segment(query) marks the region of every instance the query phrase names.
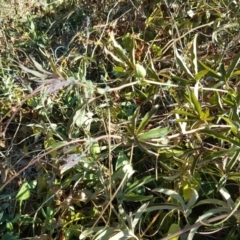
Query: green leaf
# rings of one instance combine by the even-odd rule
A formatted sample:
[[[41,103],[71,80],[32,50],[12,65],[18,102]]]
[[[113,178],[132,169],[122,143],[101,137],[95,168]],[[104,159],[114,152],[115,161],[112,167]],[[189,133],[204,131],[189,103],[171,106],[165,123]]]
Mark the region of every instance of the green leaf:
[[[234,144],[236,146],[240,147],[240,142],[237,141],[227,136],[223,135],[220,133],[216,131],[208,129],[204,129],[199,131],[202,133],[204,133],[215,138],[219,139],[219,140],[228,142]]]
[[[140,107],[138,107],[135,111],[131,119],[131,124],[132,122],[131,126],[129,126],[130,133],[133,133],[134,134],[136,129],[138,118],[139,120],[140,111]]]
[[[132,222],[132,228],[134,231],[136,227],[138,222],[140,222],[138,221],[142,219],[141,218],[142,214],[146,211],[147,207],[149,204],[149,202],[147,202],[141,205],[141,206],[134,215],[134,220]]]
[[[224,201],[217,199],[207,198],[209,199],[204,199],[200,201],[197,203],[196,203],[195,207],[203,205],[207,205],[208,206],[210,204],[212,204],[216,206],[218,205],[224,208],[227,208],[227,203]]]
[[[170,131],[171,133],[171,129],[168,127],[164,127],[166,128],[157,128],[149,130],[149,131],[142,134],[138,136],[138,139],[141,140],[153,139],[160,138],[166,136]]]
[[[123,230],[119,232],[110,238],[108,239],[111,240],[123,240],[132,239],[136,239],[136,240],[138,239],[131,230]]]
[[[122,39],[122,43],[124,48],[129,51],[130,55],[130,59],[133,64],[135,64],[135,47],[136,43],[134,38],[128,33],[127,32],[126,37],[125,35]]]
[[[146,126],[152,117],[157,111],[159,109],[159,105],[155,105],[147,114],[146,113],[139,125],[137,129],[137,135],[141,133],[141,132]]]
[[[34,181],[28,182],[24,182],[21,187],[16,196],[16,199],[20,201],[29,199],[31,195],[31,194],[30,190],[36,187],[37,182],[35,179]]]
[[[135,76],[138,78],[145,78],[146,74],[146,72],[145,68],[141,65],[137,63],[136,65],[135,63]]]
[[[1,239],[4,240],[19,240],[19,237],[18,236],[14,236],[14,233],[10,232],[5,233],[4,236],[3,234]]]
[[[129,159],[125,154],[123,151],[120,151],[118,155],[118,156],[115,169],[117,170],[124,166],[125,164],[129,164]]]
[[[113,32],[110,32],[110,38],[111,42],[113,45],[113,49],[116,54],[118,59],[120,58],[121,60],[119,61],[128,65],[128,67],[132,67],[132,63],[131,62],[128,58],[126,53],[126,49],[125,51],[121,46],[115,39]]]
[[[176,232],[181,230],[180,226],[176,224],[173,223],[173,225],[172,223],[168,231],[167,236],[168,236],[175,233]],[[170,239],[171,240],[178,240],[179,238],[179,236],[177,236]]]
[[[192,208],[197,201],[199,197],[199,196],[198,192],[194,189],[192,189],[192,194],[186,206],[188,210],[189,209]]]
[[[193,91],[189,88],[187,88],[187,93],[188,93],[187,97],[189,102],[192,106],[194,110],[198,115],[200,117],[202,113],[201,105],[195,95]]]
[[[153,195],[147,195],[149,196],[135,194],[133,193],[129,193],[131,194],[124,195],[124,196],[122,200],[123,201],[137,202],[142,201],[147,201],[153,198]]]
[[[176,58],[178,64],[181,70],[185,72],[189,78],[193,80],[194,78],[193,74],[191,72],[188,68],[186,63],[185,62],[184,58],[182,58],[180,54],[179,54],[176,46],[174,46],[174,51]]]
[[[193,44],[191,50],[191,55],[192,63],[194,67],[194,73],[196,74],[198,73],[198,69],[197,54],[197,40],[198,34],[195,34],[193,41]]]
[[[203,77],[210,71],[206,69],[203,70],[199,71],[195,76],[196,81],[198,81]]]
[[[200,222],[201,221],[206,220],[212,216],[216,215],[217,214],[221,214],[223,212],[229,212],[229,209],[223,208],[217,208],[215,209],[211,209],[208,211],[204,213],[198,218],[196,222]],[[198,226],[191,229],[188,236],[188,240],[192,240],[197,231],[200,226],[199,224]]]
[[[239,150],[239,147],[231,147],[230,149],[218,151],[212,153],[207,155],[207,156],[202,159],[202,164],[206,161],[212,160],[216,158],[227,156],[230,156],[230,154],[234,154],[235,152],[239,152],[240,148]]]
[[[228,174],[232,169],[235,165],[236,164],[239,162],[240,156],[240,150],[239,150],[237,151],[236,151],[232,157],[228,157],[231,158],[227,161],[226,170],[226,174]]]
[[[168,189],[160,188],[155,188],[157,189],[153,189],[153,192],[163,193],[177,200],[182,206],[183,210],[185,209],[185,203],[181,196],[176,192],[172,190]]]
[[[135,191],[142,186],[148,183],[153,181],[153,180],[152,176],[148,176],[141,179],[137,180],[135,180],[134,183],[127,187],[125,191],[124,190],[124,194],[128,195],[129,194]]]
[[[210,72],[212,76],[220,80],[222,80],[222,75],[209,67],[203,63],[198,60],[199,65],[205,70],[208,70],[209,74]]]
[[[196,80],[185,78],[183,78],[178,76],[172,75],[172,78],[180,83],[179,85],[183,86],[188,85],[196,82],[194,81]]]
[[[234,70],[237,66],[239,62],[240,58],[240,53],[238,53],[233,60],[226,74],[226,80],[230,80],[229,79],[232,75]]]
[[[113,234],[115,230],[116,229],[108,227],[106,228],[102,228],[102,230],[98,231],[94,237],[94,240],[96,240],[109,239]]]
[[[34,64],[37,69],[38,70],[43,73],[48,74],[46,75],[51,75],[52,73],[47,71],[43,69],[42,65],[40,64],[31,57],[30,58]]]
[[[28,68],[21,64],[19,64],[20,68],[25,72],[29,73],[42,80],[46,79],[48,75],[43,73],[37,72],[39,71],[32,70]],[[43,81],[42,83],[44,83]]]

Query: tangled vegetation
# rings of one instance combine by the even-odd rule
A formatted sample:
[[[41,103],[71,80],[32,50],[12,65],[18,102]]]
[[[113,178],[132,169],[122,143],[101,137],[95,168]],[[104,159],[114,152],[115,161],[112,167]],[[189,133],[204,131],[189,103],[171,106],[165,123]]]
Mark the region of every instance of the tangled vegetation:
[[[84,0],[8,1],[0,0],[0,45],[0,173],[0,238],[4,240],[25,239],[41,240],[52,239],[66,240],[77,239],[111,240],[126,239],[176,239],[215,239],[238,240],[240,236],[239,224],[240,220],[240,153],[239,114],[240,104],[239,75],[240,44],[239,27],[239,1],[219,0],[184,1],[178,0]]]

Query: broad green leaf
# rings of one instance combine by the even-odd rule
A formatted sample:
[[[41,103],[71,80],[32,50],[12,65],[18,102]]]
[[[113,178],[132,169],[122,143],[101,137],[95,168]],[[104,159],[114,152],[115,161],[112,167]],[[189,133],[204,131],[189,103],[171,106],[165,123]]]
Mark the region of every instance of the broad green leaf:
[[[21,187],[16,196],[16,199],[20,201],[29,199],[31,195],[31,191],[30,190],[35,188],[37,184],[37,182],[35,179],[34,181],[28,182],[24,182]]]
[[[182,194],[185,201],[189,201],[191,197],[193,192],[193,189],[190,184],[191,183],[185,182],[182,187],[182,192],[183,192]]]
[[[183,209],[185,209],[185,203],[181,196],[176,192],[172,190],[168,189],[160,188],[155,188],[157,189],[153,189],[153,192],[163,193],[175,199],[181,204]]]
[[[91,144],[90,149],[90,153],[93,154],[91,155],[95,157],[101,153],[101,147],[100,147],[98,142],[93,142],[95,143]]]
[[[135,76],[138,78],[145,78],[146,74],[146,71],[144,67],[138,63],[136,63],[134,67],[135,69]]]
[[[4,240],[19,240],[19,237],[18,236],[14,236],[14,234],[11,230],[11,232],[7,232],[3,234],[1,239]],[[7,227],[8,229],[8,226]]]
[[[54,146],[56,142],[56,141],[53,137],[53,136],[50,135],[45,139],[44,144],[45,149],[51,149],[53,145]],[[54,150],[50,153],[51,157],[56,158],[57,156],[58,151],[56,150]]]
[[[116,160],[116,165],[115,169],[117,170],[122,167],[126,164],[129,164],[129,159],[125,154],[123,151],[120,151],[118,155],[117,162]]]
[[[168,231],[167,236],[171,235],[181,230],[180,226],[177,224],[173,223],[173,225],[172,223]],[[177,236],[170,239],[171,240],[178,240],[179,238],[179,236]]]
[[[142,134],[138,136],[138,139],[141,140],[153,139],[160,138],[166,136],[170,131],[171,133],[171,129],[168,127],[164,127],[166,128],[157,128],[149,130],[149,131]]]
[[[197,201],[199,197],[199,196],[198,192],[194,189],[192,189],[192,194],[187,204],[186,203],[186,208],[189,209],[193,207]]]
[[[148,113],[146,113],[139,125],[137,129],[137,135],[141,133],[141,131],[145,128],[149,121],[152,117],[157,111],[159,109],[159,105],[155,105]]]

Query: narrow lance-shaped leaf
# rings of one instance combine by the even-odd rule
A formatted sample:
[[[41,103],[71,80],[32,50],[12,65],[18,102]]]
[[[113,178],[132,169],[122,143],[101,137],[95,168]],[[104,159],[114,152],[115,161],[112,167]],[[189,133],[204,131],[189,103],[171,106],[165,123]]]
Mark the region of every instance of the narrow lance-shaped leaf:
[[[131,124],[132,132],[136,133],[135,132],[137,124],[137,121],[140,114],[140,107],[138,107],[135,111],[131,119],[132,126]]]
[[[184,59],[182,58],[178,52],[177,48],[175,47],[177,46],[174,46],[174,50],[177,62],[181,70],[185,72],[189,78],[190,77],[192,79],[194,79],[194,77],[189,69],[186,64]]]
[[[41,73],[37,71],[33,70],[30,69],[26,67],[21,64],[19,64],[20,68],[22,68],[22,70],[35,76],[36,77],[41,79],[42,80],[47,78],[48,74]]]
[[[182,206],[183,210],[185,210],[185,203],[182,197],[176,192],[172,190],[168,189],[160,188],[155,188],[157,189],[153,189],[153,192],[163,193],[173,198],[179,202]]]
[[[114,49],[113,49],[117,56],[119,58],[126,64],[130,67],[132,66],[132,64],[129,60],[126,54],[126,52],[121,46],[115,39],[114,35],[111,31],[110,36],[110,38],[112,42]]]
[[[240,59],[240,54],[239,52],[233,60],[226,74],[226,80],[230,80],[229,79],[233,73],[234,70],[238,64]]]
[[[223,141],[224,141],[234,144],[236,146],[240,147],[240,142],[235,140],[230,137],[223,135],[220,133],[219,132],[208,129],[204,129],[199,131],[202,133],[204,133],[210,136],[214,137]]]
[[[189,102],[192,106],[195,111],[198,115],[199,116],[201,116],[202,112],[201,105],[191,89],[189,88],[187,89],[189,100]]]
[[[226,172],[227,175],[232,169],[235,165],[237,163],[238,165],[240,154],[240,150],[236,152],[230,159],[230,160],[227,161]]]
[[[212,76],[220,80],[222,80],[222,75],[217,72],[206,65],[200,61],[198,60],[199,65],[205,70],[206,70],[210,71],[208,72],[211,73]]]
[[[47,71],[43,69],[42,65],[40,64],[31,57],[30,58],[34,64],[37,69],[38,70],[43,73],[48,74],[46,75],[51,75],[52,73]]]
[[[124,67],[126,67],[126,66],[125,62],[120,59],[120,58],[115,55],[105,47],[104,50],[106,54],[111,56],[113,60],[119,64]]]
[[[205,69],[200,71],[195,75],[196,82],[197,81],[198,81],[206,75],[209,71],[210,70]]]
[[[137,132],[137,134],[141,133],[141,131],[145,128],[149,121],[152,117],[157,111],[159,107],[159,105],[155,105],[148,113],[146,113],[138,127]]]
[[[149,204],[149,202],[147,202],[143,204],[142,205],[137,211],[134,215],[134,220],[132,222],[132,229],[135,230],[135,229],[137,225],[137,224],[141,218],[143,213],[146,212],[147,207]]]
[[[198,73],[198,69],[197,54],[197,40],[198,34],[195,34],[193,41],[193,44],[191,49],[192,57],[191,57],[194,69],[194,73],[196,74]]]
[[[205,161],[213,160],[213,159],[226,156],[226,155],[229,156],[230,154],[234,154],[235,152],[240,150],[239,147],[235,146],[236,147],[232,147],[229,149],[225,150],[217,151],[208,155],[202,159],[201,163],[204,164]]]

